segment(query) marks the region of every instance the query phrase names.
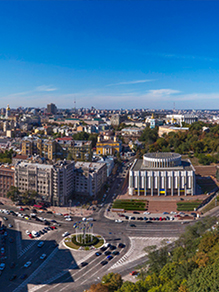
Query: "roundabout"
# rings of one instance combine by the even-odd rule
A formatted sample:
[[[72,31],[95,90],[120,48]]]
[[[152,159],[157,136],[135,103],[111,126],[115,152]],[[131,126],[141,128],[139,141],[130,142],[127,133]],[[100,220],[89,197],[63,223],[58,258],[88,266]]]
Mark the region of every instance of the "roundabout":
[[[79,221],[74,224],[73,227],[75,229],[75,233],[70,235],[63,240],[63,243],[67,248],[75,250],[87,250],[96,249],[100,247],[104,244],[105,240],[104,239],[101,235],[94,234],[93,231],[93,223],[91,223],[87,221]]]

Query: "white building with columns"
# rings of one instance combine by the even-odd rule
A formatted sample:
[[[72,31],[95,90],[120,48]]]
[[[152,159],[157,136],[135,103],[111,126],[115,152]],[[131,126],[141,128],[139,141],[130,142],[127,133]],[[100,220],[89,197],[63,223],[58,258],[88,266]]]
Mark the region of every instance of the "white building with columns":
[[[134,196],[178,196],[195,195],[196,185],[195,174],[195,170],[190,161],[181,159],[181,155],[176,153],[148,153],[143,156],[143,159],[139,160],[136,159],[131,168],[129,172],[129,195]]]

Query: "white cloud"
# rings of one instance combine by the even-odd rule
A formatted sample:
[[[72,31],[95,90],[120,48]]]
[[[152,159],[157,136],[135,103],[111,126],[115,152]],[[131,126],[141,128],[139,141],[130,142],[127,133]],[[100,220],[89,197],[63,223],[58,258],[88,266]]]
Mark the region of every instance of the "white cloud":
[[[155,90],[149,90],[149,93],[156,96],[162,96],[162,95],[166,96],[168,95],[180,93],[180,92],[179,90],[167,89],[159,89]]]
[[[154,81],[155,80],[145,79],[144,80],[140,80],[128,81],[116,83],[107,85],[108,86],[121,85],[125,85],[136,84],[150,82]]]
[[[34,89],[37,91],[41,91],[45,92],[43,91],[48,92],[55,91],[58,89],[49,85],[48,86],[46,85],[41,85],[43,86],[39,86]]]

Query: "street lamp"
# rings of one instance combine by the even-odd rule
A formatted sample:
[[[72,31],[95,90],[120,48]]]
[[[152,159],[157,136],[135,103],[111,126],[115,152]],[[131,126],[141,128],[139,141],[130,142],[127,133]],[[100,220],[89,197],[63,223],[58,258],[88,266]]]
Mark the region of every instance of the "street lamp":
[[[67,202],[69,202],[69,209],[71,215],[71,206],[72,200],[71,199]]]

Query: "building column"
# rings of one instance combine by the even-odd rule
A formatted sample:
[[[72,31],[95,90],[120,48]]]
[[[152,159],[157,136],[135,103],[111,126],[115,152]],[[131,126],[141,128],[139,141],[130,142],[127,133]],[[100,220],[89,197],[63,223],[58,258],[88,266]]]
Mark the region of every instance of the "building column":
[[[145,194],[143,195],[147,196],[147,177],[145,174],[144,181],[144,192]]]
[[[154,182],[153,176],[151,176],[151,196],[153,196],[153,192]]]
[[[174,184],[174,177],[172,173],[171,182],[171,196],[173,196]]]
[[[180,186],[181,180],[180,182],[181,177],[179,175],[178,180],[178,196],[180,196]]]
[[[164,184],[165,192],[165,196],[167,196],[167,177],[165,173],[164,180]]]
[[[158,196],[160,196],[160,176],[158,176],[157,179],[157,184],[158,192]]]

